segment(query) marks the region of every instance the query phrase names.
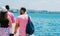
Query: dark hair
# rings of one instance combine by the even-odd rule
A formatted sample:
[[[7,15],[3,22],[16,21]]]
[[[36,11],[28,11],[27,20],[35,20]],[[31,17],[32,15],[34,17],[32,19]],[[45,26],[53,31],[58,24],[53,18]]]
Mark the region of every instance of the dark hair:
[[[7,17],[7,12],[0,11],[0,20],[6,19]]]
[[[26,12],[26,8],[22,7],[21,10],[24,10],[22,11]]]
[[[5,7],[8,11],[10,9],[9,6],[10,5],[6,5]]]

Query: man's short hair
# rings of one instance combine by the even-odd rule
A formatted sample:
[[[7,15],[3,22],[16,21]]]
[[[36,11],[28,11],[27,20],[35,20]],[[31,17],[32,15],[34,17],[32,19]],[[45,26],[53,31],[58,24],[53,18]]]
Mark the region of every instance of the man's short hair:
[[[6,5],[5,7],[8,11],[10,9],[9,6],[10,5]]]
[[[26,12],[26,8],[22,7],[21,10],[24,10],[22,11]]]

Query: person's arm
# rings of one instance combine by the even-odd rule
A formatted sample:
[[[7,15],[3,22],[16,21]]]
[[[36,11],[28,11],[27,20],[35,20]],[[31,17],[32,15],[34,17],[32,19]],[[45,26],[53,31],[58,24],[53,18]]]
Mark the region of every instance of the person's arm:
[[[14,29],[14,34],[18,33],[17,32],[18,26],[19,28],[18,23],[16,23],[15,30]]]
[[[17,30],[19,26],[18,19],[16,21],[15,31],[14,29],[14,34],[18,33],[17,32]]]
[[[12,23],[16,23],[15,22],[14,14],[13,13],[11,19],[12,17]]]

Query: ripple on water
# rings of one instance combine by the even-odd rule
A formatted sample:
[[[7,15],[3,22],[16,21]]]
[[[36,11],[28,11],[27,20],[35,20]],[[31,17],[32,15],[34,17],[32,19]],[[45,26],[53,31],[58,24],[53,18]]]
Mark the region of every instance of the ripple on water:
[[[35,28],[35,35],[38,36],[60,36],[59,34],[60,30],[60,21],[59,23],[60,20],[56,19],[52,19],[40,18],[35,18],[37,19],[33,19],[33,21]]]

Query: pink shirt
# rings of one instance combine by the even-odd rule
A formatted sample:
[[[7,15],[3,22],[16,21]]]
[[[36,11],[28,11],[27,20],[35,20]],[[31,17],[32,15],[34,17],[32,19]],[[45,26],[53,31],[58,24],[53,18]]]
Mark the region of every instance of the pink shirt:
[[[23,14],[23,15],[18,16],[17,20],[16,18],[16,23],[18,23],[20,30],[19,31],[19,35],[22,36],[26,36],[26,27],[28,20],[28,15],[27,14]]]
[[[10,17],[8,15],[9,22],[9,26],[11,29],[12,26],[12,22]]]
[[[12,23],[14,23],[15,22],[13,13],[12,13],[8,11],[8,15],[11,19]]]

